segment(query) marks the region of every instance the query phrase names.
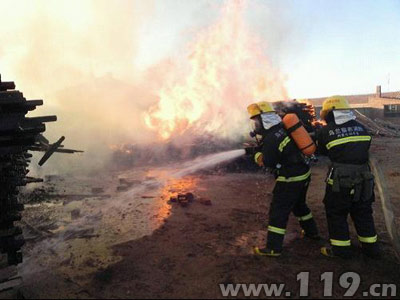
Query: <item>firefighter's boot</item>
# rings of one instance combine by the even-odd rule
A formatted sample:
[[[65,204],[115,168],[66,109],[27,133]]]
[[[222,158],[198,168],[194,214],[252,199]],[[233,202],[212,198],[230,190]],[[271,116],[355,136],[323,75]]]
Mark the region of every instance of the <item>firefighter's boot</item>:
[[[281,252],[278,252],[268,248],[267,247],[265,248],[254,247],[254,254],[260,256],[278,257],[281,255]]]

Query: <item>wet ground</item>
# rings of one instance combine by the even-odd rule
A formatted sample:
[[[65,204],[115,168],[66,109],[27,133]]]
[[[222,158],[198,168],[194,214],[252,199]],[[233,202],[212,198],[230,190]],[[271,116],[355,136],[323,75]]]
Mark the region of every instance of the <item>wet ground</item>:
[[[324,241],[318,242],[301,239],[298,224],[294,217],[290,218],[285,243],[285,253],[278,259],[260,258],[252,256],[252,246],[264,244],[268,212],[274,180],[270,175],[259,173],[228,173],[221,171],[210,172],[168,180],[173,169],[169,168],[156,169],[138,168],[131,171],[77,178],[52,176],[40,188],[44,189],[43,197],[26,206],[23,225],[27,243],[24,249],[25,262],[19,267],[24,279],[23,294],[28,298],[221,298],[219,283],[284,283],[294,298],[299,295],[299,284],[295,278],[299,272],[310,271],[310,295],[314,298],[323,296],[323,284],[319,281],[323,272],[334,272],[335,283],[332,296],[342,297],[345,290],[339,287],[337,277],[345,272],[354,271],[361,275],[361,286],[357,297],[372,283],[400,283],[400,270],[386,230],[378,197],[374,206],[378,234],[385,256],[379,261],[365,260],[361,255],[350,261],[326,258],[319,255],[319,248]],[[400,159],[398,155],[400,139],[375,139],[372,151],[384,171],[396,215],[400,217]],[[309,203],[324,238],[328,238],[322,201],[327,161],[322,159],[312,170],[312,181],[309,192]],[[168,201],[172,195],[191,192],[197,197],[194,202],[185,207]],[[352,227],[355,252],[357,247],[356,236]],[[204,199],[211,200],[212,205],[205,205]]]

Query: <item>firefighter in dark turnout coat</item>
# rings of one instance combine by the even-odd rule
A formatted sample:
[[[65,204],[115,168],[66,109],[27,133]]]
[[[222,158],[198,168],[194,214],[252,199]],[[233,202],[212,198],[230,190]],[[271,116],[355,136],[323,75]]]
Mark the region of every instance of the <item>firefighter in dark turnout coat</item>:
[[[298,219],[300,224],[303,229],[306,236],[315,239],[319,238],[317,227],[311,212],[306,203],[306,196],[311,177],[310,168],[306,162],[301,152],[285,130],[281,119],[276,113],[270,103],[266,102],[249,105],[248,110],[251,119],[254,123],[254,133],[262,136],[263,144],[261,151],[255,154],[255,160],[257,164],[276,170],[276,183],[273,193],[273,198],[270,209],[267,242],[265,248],[254,248],[254,254],[268,256],[279,256],[282,251],[282,246],[289,216],[292,211]]]
[[[335,96],[325,100],[321,113],[321,118],[327,122],[327,126],[323,127],[317,134],[317,141],[320,154],[327,154],[332,163],[328,172],[326,190],[324,199],[330,239],[330,247],[321,247],[321,253],[326,256],[337,256],[345,258],[352,258],[351,244],[347,219],[349,214],[354,223],[363,252],[367,256],[375,258],[380,254],[377,242],[377,236],[374,223],[372,205],[374,201],[374,180],[368,163],[369,159],[369,150],[371,142],[371,136],[364,127],[359,123],[351,110],[346,98],[339,96]]]

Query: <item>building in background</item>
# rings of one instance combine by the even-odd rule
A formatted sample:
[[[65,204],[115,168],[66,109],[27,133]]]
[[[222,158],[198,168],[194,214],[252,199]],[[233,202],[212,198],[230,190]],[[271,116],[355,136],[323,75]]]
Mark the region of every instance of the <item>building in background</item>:
[[[356,95],[350,95],[346,96],[348,100],[352,107],[356,109],[361,113],[373,119],[376,118],[397,117],[400,118],[400,91],[396,92],[392,92],[384,93],[381,92],[381,86],[376,86],[376,94]],[[315,98],[313,99],[308,99],[315,105],[318,116],[323,102],[326,98]]]

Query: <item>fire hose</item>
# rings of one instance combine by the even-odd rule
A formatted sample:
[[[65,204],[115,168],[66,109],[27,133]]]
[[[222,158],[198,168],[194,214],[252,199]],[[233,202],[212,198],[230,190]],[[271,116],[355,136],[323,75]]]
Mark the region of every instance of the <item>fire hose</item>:
[[[392,205],[385,180],[383,173],[376,159],[372,157],[370,159],[370,165],[375,178],[376,185],[380,196],[383,213],[384,214],[385,224],[392,243],[397,257],[400,262],[400,237],[397,231],[397,227],[395,217],[393,211]]]

